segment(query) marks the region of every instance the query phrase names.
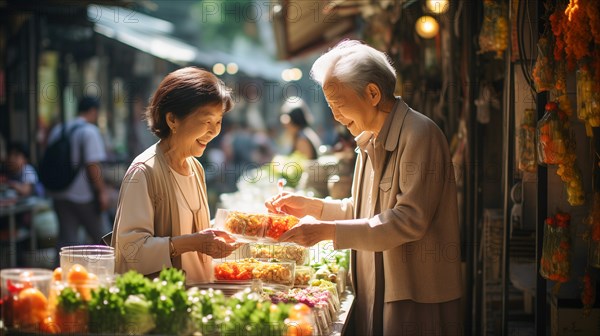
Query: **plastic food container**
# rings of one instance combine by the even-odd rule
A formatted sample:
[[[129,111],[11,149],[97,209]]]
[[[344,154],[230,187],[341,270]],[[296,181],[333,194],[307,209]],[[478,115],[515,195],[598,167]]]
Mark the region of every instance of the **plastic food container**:
[[[219,282],[247,282],[253,279],[252,271],[260,261],[250,258],[248,259],[244,259],[237,261],[223,261],[221,262],[213,259],[213,263],[214,275],[215,280]]]
[[[29,332],[39,332],[43,327],[44,320],[48,316],[47,312],[48,308],[48,298],[53,275],[51,270],[31,268],[17,268],[13,269],[5,269],[0,271],[0,290],[2,302],[2,320],[5,327],[11,330],[15,330]]]
[[[223,209],[218,209],[216,214],[214,227],[228,232],[234,236],[238,241],[247,242],[262,242],[269,243],[276,242],[279,237],[290,228],[299,222],[298,218],[290,215],[250,213]]]
[[[67,282],[67,277],[72,266],[77,265],[83,266],[88,273],[95,274],[100,283],[108,283],[114,278],[115,260],[115,253],[114,248],[101,245],[80,245],[76,246],[72,246],[62,247],[59,253],[60,257],[60,266],[62,270],[62,280]]]
[[[282,261],[274,259],[268,260],[259,260],[251,258],[234,261],[213,261],[214,265],[214,277],[216,282],[223,283],[231,283],[248,282],[252,280],[260,280],[266,284],[272,284],[281,285],[289,287],[293,286],[295,277],[295,262],[291,261]]]
[[[310,254],[309,249],[296,244],[279,244],[275,245],[271,244],[250,244],[250,253],[253,258],[272,258],[284,260],[294,260],[297,266],[306,264],[309,262]]]
[[[295,275],[295,262],[291,261],[281,261],[276,259],[272,259],[268,261],[262,261],[253,269],[252,273],[254,279],[258,279],[267,284],[276,284],[291,287],[294,285]]]
[[[296,266],[295,273],[295,278],[294,285],[295,287],[299,287],[308,286],[313,276],[314,272],[313,268],[309,266]]]

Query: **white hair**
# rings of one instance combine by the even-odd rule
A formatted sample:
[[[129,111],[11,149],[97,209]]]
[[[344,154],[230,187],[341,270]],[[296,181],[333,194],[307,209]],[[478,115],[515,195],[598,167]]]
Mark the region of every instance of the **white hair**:
[[[389,97],[394,95],[396,76],[395,70],[386,54],[356,40],[344,40],[335,46],[316,60],[312,66],[310,74],[313,79],[322,86],[327,79],[334,78],[353,89],[358,95],[363,96],[365,92],[364,90],[370,82],[377,85],[382,92],[384,97]]]

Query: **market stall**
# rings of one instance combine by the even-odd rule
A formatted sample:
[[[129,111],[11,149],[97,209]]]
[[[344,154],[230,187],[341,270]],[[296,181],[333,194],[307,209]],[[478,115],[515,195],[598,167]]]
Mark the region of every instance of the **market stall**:
[[[214,225],[228,231],[240,241],[246,243],[233,255],[225,259],[213,260],[213,282],[200,284],[186,283],[184,272],[173,268],[163,270],[157,278],[150,279],[134,271],[114,275],[114,249],[103,246],[76,246],[63,248],[61,252],[61,267],[54,270],[40,269],[6,269],[1,271],[2,333],[82,334],[140,334],[153,333],[175,335],[201,334],[205,335],[234,334],[263,335],[334,335],[343,333],[353,302],[353,295],[346,281],[349,256],[349,250],[334,251],[330,242],[323,242],[310,249],[293,244],[278,244],[275,239],[299,221],[296,217],[285,215],[254,214],[235,211],[221,211]]]

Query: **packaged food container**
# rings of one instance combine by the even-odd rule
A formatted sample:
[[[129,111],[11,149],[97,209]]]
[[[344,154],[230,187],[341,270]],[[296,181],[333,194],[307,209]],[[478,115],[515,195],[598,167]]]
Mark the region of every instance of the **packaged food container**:
[[[294,286],[295,274],[295,262],[291,261],[283,261],[276,259],[269,259],[267,260],[261,260],[254,268],[252,272],[253,279],[258,279],[265,283],[282,285],[290,287]]]
[[[290,228],[299,222],[298,218],[290,215],[250,213],[222,209],[218,209],[215,218],[215,228],[227,231],[235,237],[238,241],[253,242],[264,242],[269,243],[276,242],[279,237]]]
[[[259,262],[258,260],[251,258],[232,261],[219,261],[213,259],[214,277],[218,282],[229,282],[227,281],[248,282],[253,279],[253,270]]]
[[[253,280],[260,280],[266,284],[282,285],[288,287],[293,286],[295,277],[295,261],[286,261],[275,259],[266,259],[260,260],[253,258],[248,258],[235,261],[219,261],[213,260],[214,266],[214,277],[216,282],[229,282],[234,283],[245,282],[249,282]]]
[[[250,244],[250,255],[255,258],[272,258],[286,260],[294,260],[297,266],[309,263],[310,253],[308,248],[295,244],[289,243],[281,244]]]
[[[295,287],[308,286],[313,277],[314,273],[314,271],[312,267],[308,266],[296,266],[295,273],[295,278],[294,285]]]
[[[44,324],[48,314],[48,298],[53,275],[51,270],[32,268],[16,268],[12,269],[5,269],[0,271],[0,292],[2,302],[1,309],[4,327],[10,330],[14,330],[28,332],[38,332],[45,329]]]

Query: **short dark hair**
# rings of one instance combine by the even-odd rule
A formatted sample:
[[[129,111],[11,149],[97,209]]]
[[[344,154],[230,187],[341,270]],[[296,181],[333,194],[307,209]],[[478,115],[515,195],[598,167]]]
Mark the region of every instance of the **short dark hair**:
[[[212,73],[202,69],[194,67],[188,67],[179,69],[168,74],[159,85],[151,99],[145,113],[150,131],[158,137],[162,139],[166,138],[171,134],[171,130],[168,125],[166,119],[167,112],[173,113],[177,118],[183,119],[189,115],[201,106],[221,103],[223,106],[223,111],[228,113],[233,107],[233,99],[231,95],[231,90],[218,78]]]
[[[291,123],[301,128],[304,128],[309,126],[309,121],[306,115],[306,111],[299,107],[291,110],[288,114],[290,118]]]
[[[83,96],[80,100],[78,104],[78,113],[80,113],[88,111],[93,108],[99,109],[100,107],[100,102],[98,98],[87,96]]]
[[[23,155],[28,161],[29,157],[29,150],[27,146],[23,143],[19,142],[12,142],[11,144],[10,142],[8,149],[8,153],[10,153],[14,152]]]

